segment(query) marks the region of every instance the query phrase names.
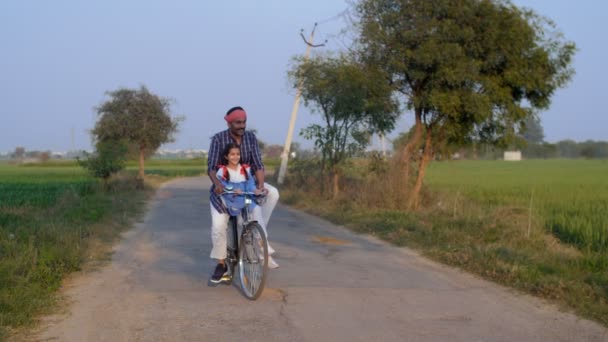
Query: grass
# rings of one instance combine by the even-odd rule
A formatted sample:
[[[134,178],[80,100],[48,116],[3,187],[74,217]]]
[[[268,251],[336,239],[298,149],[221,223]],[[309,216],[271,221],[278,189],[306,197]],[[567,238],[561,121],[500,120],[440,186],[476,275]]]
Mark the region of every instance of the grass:
[[[206,175],[207,169],[207,159],[194,159],[172,160],[153,159],[151,160],[147,160],[145,166],[145,173],[148,175],[155,175],[163,177],[189,177],[193,176]],[[267,174],[272,174],[278,167],[280,163],[280,159],[265,159],[264,162]],[[127,165],[127,170],[133,174],[136,174],[139,167],[137,162],[129,162]]]
[[[136,184],[132,177],[120,177],[110,183],[110,189],[104,189],[99,182],[89,176],[73,162],[56,162],[51,164],[15,165],[0,162],[0,341],[7,338],[18,329],[26,328],[35,323],[36,317],[53,309],[57,304],[56,292],[65,276],[81,269],[88,262],[107,259],[111,244],[118,238],[120,233],[131,226],[132,222],[143,213],[145,201],[152,192],[149,181],[145,190],[135,190]],[[202,169],[196,161],[165,162],[150,161],[150,174],[163,175],[147,177],[157,184],[171,177],[199,174]]]
[[[368,188],[352,186],[344,191],[346,196],[334,201],[324,200],[317,195],[300,191],[313,186],[294,186],[282,189],[281,197],[283,201],[348,226],[357,231],[374,235],[398,245],[411,247],[434,259],[466,270],[486,278],[553,301],[586,317],[608,326],[608,247],[606,240],[608,223],[608,162],[581,160],[533,160],[516,163],[497,161],[466,161],[433,163],[428,171],[422,209],[416,212],[388,209],[364,201],[361,196],[371,197]]]
[[[166,160],[153,159],[151,160],[147,160],[145,164],[145,171],[146,175],[153,175],[172,178],[175,177],[185,177],[202,175],[206,173],[207,167],[207,161],[203,159]],[[138,163],[134,162],[129,162],[127,165],[127,169],[131,174],[136,174],[138,170]]]
[[[459,193],[469,201],[474,201],[474,206],[480,206],[487,210],[494,210],[505,205],[531,209],[536,222],[564,242],[574,245],[578,248],[599,251],[608,251],[608,176],[608,161],[576,160],[531,160],[520,162],[469,161],[431,164],[427,180],[430,189],[440,193]],[[456,206],[466,205],[463,201],[454,200]]]

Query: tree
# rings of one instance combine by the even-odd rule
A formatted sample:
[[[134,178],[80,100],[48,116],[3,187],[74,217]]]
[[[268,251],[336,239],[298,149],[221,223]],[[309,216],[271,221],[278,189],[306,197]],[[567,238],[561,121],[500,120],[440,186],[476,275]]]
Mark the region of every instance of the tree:
[[[321,168],[331,172],[334,198],[339,194],[340,164],[349,156],[364,149],[369,143],[372,134],[389,132],[393,129],[397,116],[397,103],[392,97],[390,88],[371,67],[366,68],[343,55],[337,57],[321,56],[307,60],[300,59],[290,74],[294,82],[294,87],[300,87],[302,97],[306,106],[311,106],[315,112],[319,112],[323,120],[323,124],[311,124],[300,133],[307,139],[314,140],[322,155]]]
[[[529,115],[525,120],[523,124],[522,131],[522,136],[525,141],[529,144],[542,144],[544,140],[544,131],[539,118],[534,115]]]
[[[555,156],[557,150],[555,145],[544,143],[544,133],[543,128],[537,115],[529,115],[524,121],[520,129],[519,135],[521,142],[516,145],[521,145],[520,148],[524,157],[527,158],[549,158]]]
[[[518,127],[537,110],[547,108],[554,90],[566,84],[572,75],[571,61],[576,45],[565,41],[552,22],[541,18],[531,11],[520,9],[507,0],[364,0],[356,7],[360,20],[358,24],[359,31],[358,50],[364,63],[382,69],[388,84],[403,97],[409,110],[413,111],[415,121],[414,132],[400,154],[401,164],[417,163],[417,177],[409,198],[411,207],[416,208],[426,168],[437,149],[447,143],[458,146],[476,142],[499,146],[507,145],[515,136]],[[409,176],[406,165],[403,173],[406,183]],[[421,153],[416,149],[423,144]]]
[[[575,141],[571,140],[563,140],[556,143],[559,157],[564,158],[577,158],[580,156],[578,144]]]
[[[14,152],[13,153],[13,157],[18,160],[17,161],[21,163],[25,155],[26,151],[24,147],[19,146],[17,147],[16,147]]]
[[[96,145],[96,150],[92,155],[84,152],[85,156],[84,159],[76,158],[79,165],[87,170],[93,177],[100,178],[103,180],[106,187],[107,188],[109,178],[114,174],[124,169],[128,151],[128,147],[126,142],[122,140],[108,140],[106,141],[98,142]]]
[[[177,131],[178,124],[183,118],[172,118],[170,111],[170,100],[151,93],[143,86],[138,90],[124,88],[106,93],[112,98],[96,108],[99,118],[92,132],[96,144],[110,142],[125,141],[136,150],[139,158],[139,168],[138,177],[143,180],[144,174],[144,161],[146,157],[152,155],[162,144],[174,141],[173,136]]]
[[[587,140],[578,144],[580,153],[580,156],[588,159],[595,158],[604,158],[608,157],[608,143],[600,141]]]
[[[43,163],[47,163],[49,160],[51,156],[51,152],[49,151],[43,151],[38,154],[38,159]]]
[[[283,148],[283,146],[274,144],[269,145],[265,146],[263,153],[265,158],[274,159],[278,159],[280,156],[282,152]]]

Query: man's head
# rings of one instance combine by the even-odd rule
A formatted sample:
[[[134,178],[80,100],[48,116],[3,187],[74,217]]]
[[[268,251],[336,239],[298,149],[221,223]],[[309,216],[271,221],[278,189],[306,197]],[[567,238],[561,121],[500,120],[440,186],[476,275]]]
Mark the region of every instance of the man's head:
[[[239,106],[232,108],[228,110],[224,118],[227,122],[230,132],[234,135],[243,136],[245,131],[247,115],[243,108]]]

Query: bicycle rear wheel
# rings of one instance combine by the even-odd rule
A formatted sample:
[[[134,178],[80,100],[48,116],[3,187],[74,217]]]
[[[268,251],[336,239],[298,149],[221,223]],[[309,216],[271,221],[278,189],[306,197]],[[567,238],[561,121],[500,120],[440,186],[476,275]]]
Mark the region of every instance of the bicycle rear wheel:
[[[239,277],[242,290],[246,297],[252,300],[257,299],[263,291],[268,271],[268,244],[267,239],[261,226],[256,222],[251,222],[243,229],[239,246]]]

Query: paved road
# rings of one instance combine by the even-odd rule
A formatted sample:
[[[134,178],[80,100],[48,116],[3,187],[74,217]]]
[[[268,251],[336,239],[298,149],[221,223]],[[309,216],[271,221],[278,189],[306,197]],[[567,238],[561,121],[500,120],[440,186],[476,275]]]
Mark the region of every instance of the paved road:
[[[66,291],[72,302],[68,313],[46,318],[46,327],[37,335],[38,340],[67,341],[375,341],[608,341],[608,330],[596,324],[562,312],[536,299],[521,295],[469,275],[429,261],[407,249],[390,246],[373,238],[354,234],[323,220],[279,205],[269,227],[271,240],[277,252],[276,259],[282,267],[271,271],[265,292],[256,302],[246,300],[234,286],[207,287],[207,279],[214,265],[208,257],[210,249],[210,221],[207,196],[208,180],[204,178],[187,178],[165,184],[158,192],[144,220],[126,235],[124,241],[118,245],[111,264],[96,272],[82,276],[71,282]]]

